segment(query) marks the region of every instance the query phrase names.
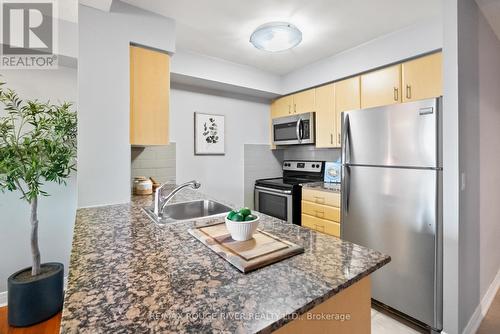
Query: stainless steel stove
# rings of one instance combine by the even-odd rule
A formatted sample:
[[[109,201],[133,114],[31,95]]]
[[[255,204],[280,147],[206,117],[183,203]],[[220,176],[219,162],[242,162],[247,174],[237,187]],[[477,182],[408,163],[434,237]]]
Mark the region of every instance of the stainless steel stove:
[[[283,173],[283,177],[276,178],[260,179],[255,182],[254,197],[255,195],[255,209],[260,212],[301,226],[301,204],[302,184],[306,183],[323,181],[325,161],[311,161],[285,160],[282,165]]]

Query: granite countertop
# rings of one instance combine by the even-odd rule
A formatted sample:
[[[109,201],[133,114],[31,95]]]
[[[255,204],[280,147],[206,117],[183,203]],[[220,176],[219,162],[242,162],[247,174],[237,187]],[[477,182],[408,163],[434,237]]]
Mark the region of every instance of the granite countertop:
[[[341,187],[339,183],[316,182],[315,182],[311,182],[313,183],[308,183],[302,184],[303,188],[307,188],[324,191],[333,192],[337,192],[337,193],[341,191],[340,187]]]
[[[303,246],[304,253],[246,274],[240,272],[188,233],[190,227],[220,221],[222,217],[205,218],[159,226],[149,220],[141,208],[152,203],[152,196],[134,197],[128,204],[79,209],[77,213],[67,286],[60,333],[160,333],[164,332],[189,333],[267,333],[282,326],[298,314],[302,314],[391,261],[390,257],[369,249],[261,214],[261,229]],[[200,193],[190,189],[185,189],[174,197],[174,202],[206,198]]]

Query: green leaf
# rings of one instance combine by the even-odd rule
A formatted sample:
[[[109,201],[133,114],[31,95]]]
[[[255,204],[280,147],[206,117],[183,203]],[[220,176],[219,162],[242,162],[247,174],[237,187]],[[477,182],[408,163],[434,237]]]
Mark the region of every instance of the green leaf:
[[[0,191],[21,191],[23,199],[30,201],[39,195],[49,195],[43,188],[45,182],[56,182],[64,185],[66,180],[76,168],[76,150],[77,122],[76,113],[71,110],[72,104],[67,102],[60,104],[50,104],[50,101],[42,102],[35,100],[22,100],[14,90],[4,88],[4,83],[0,83],[0,102],[7,114],[0,117]]]

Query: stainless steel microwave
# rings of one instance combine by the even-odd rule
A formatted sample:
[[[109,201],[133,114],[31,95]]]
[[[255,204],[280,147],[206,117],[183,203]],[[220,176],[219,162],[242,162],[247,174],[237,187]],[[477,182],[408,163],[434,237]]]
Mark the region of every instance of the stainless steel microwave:
[[[315,144],[315,112],[300,114],[272,119],[272,125],[273,143],[276,145],[287,145],[310,144]]]

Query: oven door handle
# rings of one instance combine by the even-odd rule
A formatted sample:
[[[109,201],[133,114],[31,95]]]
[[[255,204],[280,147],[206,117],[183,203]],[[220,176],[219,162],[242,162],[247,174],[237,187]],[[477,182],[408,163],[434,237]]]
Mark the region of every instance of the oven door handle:
[[[260,186],[255,186],[255,189],[261,192],[272,194],[276,194],[291,195],[291,190],[281,190],[277,189],[267,188]]]

